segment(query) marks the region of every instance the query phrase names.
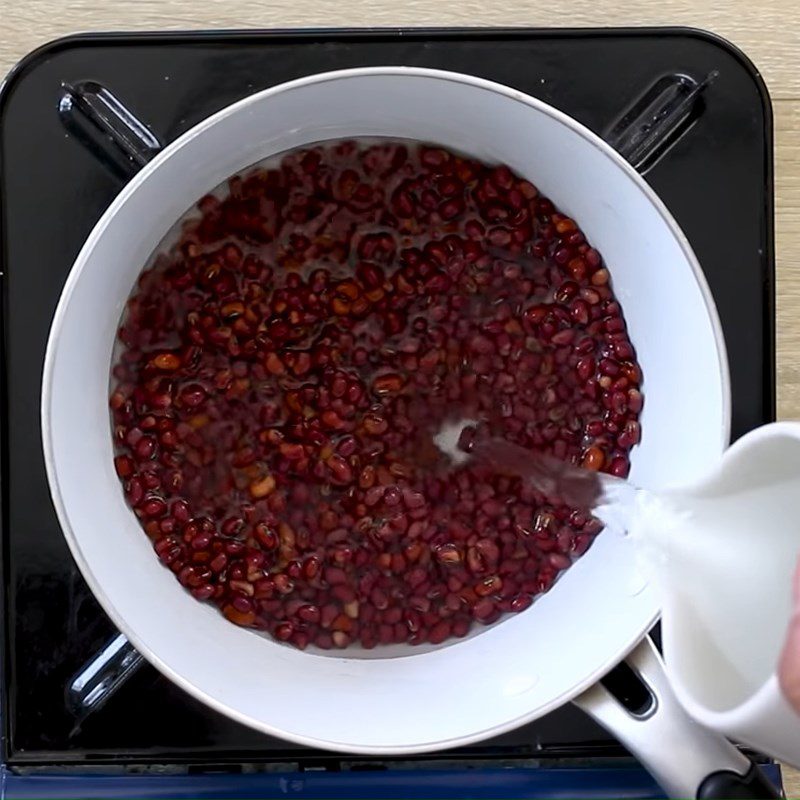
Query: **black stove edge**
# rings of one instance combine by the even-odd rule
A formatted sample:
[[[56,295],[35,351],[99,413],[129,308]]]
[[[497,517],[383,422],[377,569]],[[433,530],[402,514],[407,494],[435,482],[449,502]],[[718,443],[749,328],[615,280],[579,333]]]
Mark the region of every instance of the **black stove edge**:
[[[399,27],[331,27],[242,29],[154,31],[89,31],[69,35],[46,42],[22,57],[11,69],[0,84],[0,115],[5,94],[19,77],[41,59],[59,51],[74,46],[149,43],[155,44],[234,43],[254,43],[294,39],[299,41],[380,38],[393,38],[402,37],[407,40],[431,38],[522,39],[533,36],[555,39],[579,36],[592,37],[633,36],[687,36],[701,39],[726,51],[738,60],[750,74],[756,84],[768,115],[771,129],[771,100],[767,86],[754,62],[736,45],[714,32],[691,26],[677,26],[541,28],[521,27]]]
[[[511,766],[538,765],[544,768],[581,765],[591,763],[638,765],[638,761],[619,744],[595,745],[590,756],[583,746],[548,747],[547,751],[535,751],[514,753],[485,750],[450,752],[445,751],[414,755],[376,756],[362,756],[331,751],[314,751],[310,755],[304,750],[276,750],[265,753],[253,750],[227,754],[212,753],[189,757],[180,753],[164,751],[151,756],[121,757],[117,754],[89,754],[78,760],[65,760],[62,751],[39,751],[29,758],[18,752],[10,762],[2,760],[0,764],[16,771],[51,769],[67,771],[88,768],[114,767],[123,770],[139,770],[167,765],[180,772],[215,771],[235,772],[256,770],[269,771],[291,768],[306,771],[323,770],[331,772],[406,769],[411,765],[431,769],[450,767],[473,767],[477,764],[502,763]],[[768,763],[772,760],[751,752],[750,757],[761,763]]]
[[[5,536],[0,536],[0,569],[3,589],[0,593],[0,633],[2,645],[2,654],[0,658],[0,707],[3,713],[0,722],[0,763],[6,763],[9,753],[9,744],[11,740],[11,715],[7,713],[9,699],[8,694],[6,677],[11,671],[11,661],[10,648],[4,645],[8,642],[8,624],[7,593],[6,589],[10,584],[10,561],[7,551],[8,544]],[[5,253],[0,249],[0,313],[2,313],[2,323],[0,327],[0,409],[8,409],[8,385],[6,367],[8,360],[7,346],[8,294],[6,287],[6,276]],[[0,413],[0,531],[6,531],[9,527],[9,517],[6,499],[8,495],[9,453],[7,446],[9,418],[5,413]],[[0,196],[0,242],[4,241],[3,231],[4,211]],[[0,110],[2,107],[2,94],[0,94]],[[0,159],[0,171],[2,171],[2,163]]]

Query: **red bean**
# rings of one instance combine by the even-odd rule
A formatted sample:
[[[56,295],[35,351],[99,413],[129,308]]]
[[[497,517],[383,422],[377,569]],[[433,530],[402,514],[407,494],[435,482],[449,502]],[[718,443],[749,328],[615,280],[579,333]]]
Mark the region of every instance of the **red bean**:
[[[568,508],[511,478],[472,463],[459,467],[447,463],[430,440],[445,419],[463,417],[480,421],[459,439],[465,452],[488,433],[587,467],[626,476],[630,451],[641,439],[642,375],[610,282],[612,271],[573,221],[504,165],[490,166],[439,148],[388,142],[372,145],[341,142],[295,151],[232,180],[228,192],[204,198],[175,245],[141,275],[120,327],[120,359],[114,366],[109,406],[114,430],[115,467],[128,501],[162,561],[198,600],[213,602],[234,624],[258,628],[295,647],[344,648],[355,642],[366,648],[397,642],[437,644],[525,608],[590,546],[602,525],[586,511]]]

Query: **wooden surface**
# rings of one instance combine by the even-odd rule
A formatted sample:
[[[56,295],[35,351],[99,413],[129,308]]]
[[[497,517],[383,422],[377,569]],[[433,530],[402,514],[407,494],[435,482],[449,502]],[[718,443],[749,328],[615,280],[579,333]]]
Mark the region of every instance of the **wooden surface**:
[[[563,0],[557,3],[538,3],[527,0],[406,0],[283,0],[83,0],[0,0],[0,74],[5,74],[22,55],[49,40],[77,31],[104,30],[326,26],[456,25],[461,26],[594,26],[683,25],[705,28],[731,40],[748,54],[765,77],[772,97],[775,117],[778,368],[778,414],[784,418],[800,418],[800,0],[663,0],[647,3],[629,3],[624,0]],[[787,796],[800,798],[800,774],[787,773]]]

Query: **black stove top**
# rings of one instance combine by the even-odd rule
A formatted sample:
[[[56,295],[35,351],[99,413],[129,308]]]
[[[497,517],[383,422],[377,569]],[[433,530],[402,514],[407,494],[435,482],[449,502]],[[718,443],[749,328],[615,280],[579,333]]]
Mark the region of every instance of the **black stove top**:
[[[306,74],[354,66],[403,64],[463,71],[516,87],[551,104],[603,134],[641,168],[687,234],[706,273],[722,317],[732,368],[734,437],[774,417],[774,387],[771,114],[765,88],[750,62],[726,43],[700,32],[667,29],[630,31],[394,31],[85,36],[57,42],[29,56],[9,78],[0,100],[0,209],[3,310],[2,502],[4,759],[15,765],[114,761],[209,765],[255,761],[330,762],[334,757],[266,737],[209,711],[145,664],[95,712],[76,716],[66,693],[71,680],[115,633],[72,562],[49,499],[39,435],[40,374],[51,317],[71,264],[91,228],[151,146],[170,141],[201,119],[251,92]],[[606,733],[573,707],[566,708],[503,737],[447,756],[467,759],[620,754]],[[131,148],[108,130],[96,105],[107,90],[152,131]]]

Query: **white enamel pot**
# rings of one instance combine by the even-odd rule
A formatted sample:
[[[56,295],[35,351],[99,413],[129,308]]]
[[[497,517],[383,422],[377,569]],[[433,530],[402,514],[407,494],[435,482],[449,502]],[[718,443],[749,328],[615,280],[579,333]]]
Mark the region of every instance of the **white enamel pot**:
[[[687,482],[709,471],[727,445],[730,411],[727,359],[719,322],[706,282],[687,241],[661,202],[628,164],[589,130],[551,107],[511,89],[464,75],[392,66],[315,75],[253,95],[208,118],[167,147],[126,186],[99,221],[75,262],[55,315],[45,363],[42,408],[44,448],[52,494],[64,532],[80,569],[109,616],[150,662],[189,693],[232,718],[267,733],[312,746],[369,754],[410,754],[463,745],[505,732],[574,700],[609,727],[639,756],[671,794],[694,797],[706,775],[719,769],[744,774],[751,766],[732,746],[692,724],[672,701],[647,633],[660,614],[654,592],[637,576],[633,554],[622,536],[603,535],[555,587],[528,610],[463,641],[426,651],[318,654],[293,650],[226,622],[215,609],[194,600],[161,565],[124,499],[113,465],[107,403],[112,346],[123,306],[141,269],[171,226],[196,200],[232,174],[272,154],[325,139],[362,136],[400,137],[435,142],[488,161],[502,162],[529,179],[577,221],[608,262],[645,375],[644,438],[632,457],[632,479],[654,489],[679,480]],[[656,711],[639,720],[628,713],[596,682],[630,653],[657,697]]]

